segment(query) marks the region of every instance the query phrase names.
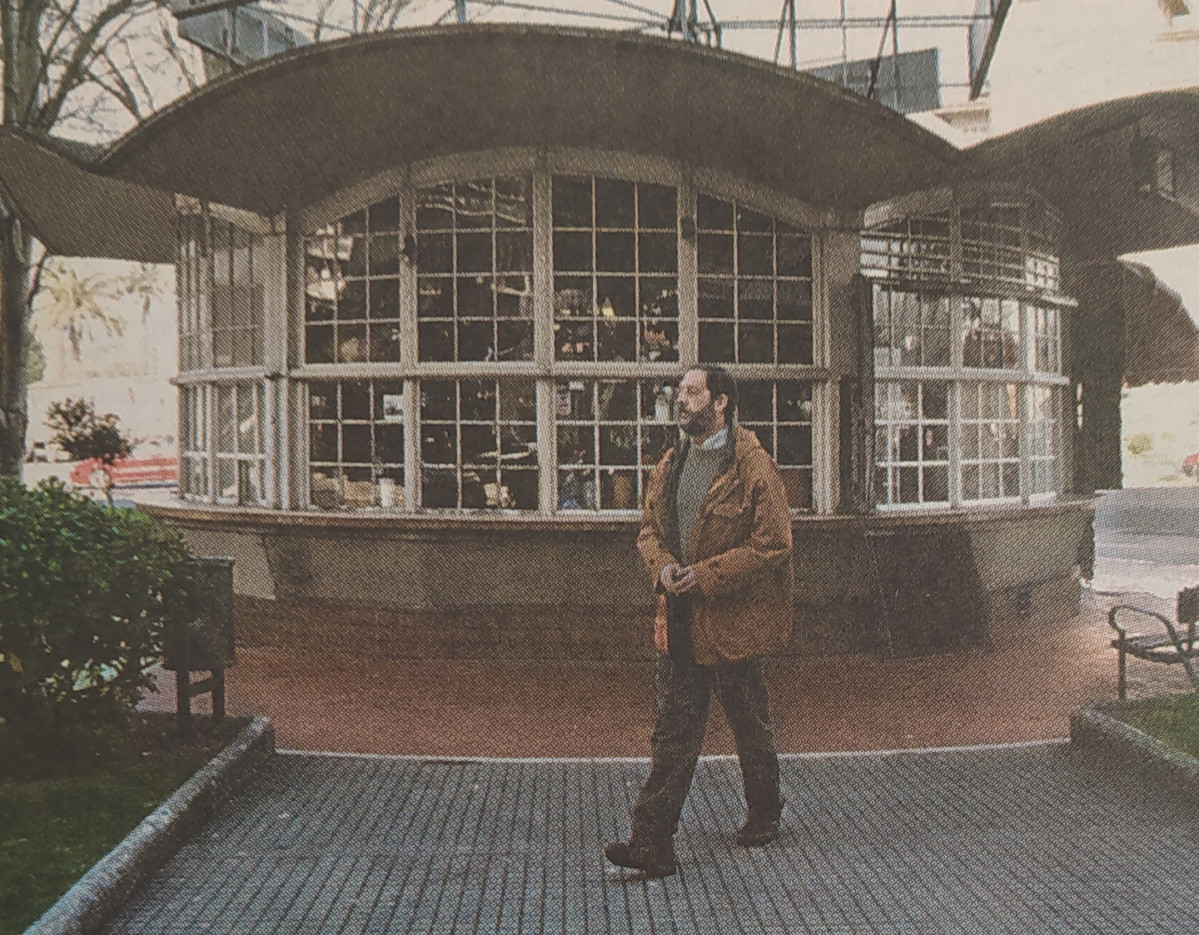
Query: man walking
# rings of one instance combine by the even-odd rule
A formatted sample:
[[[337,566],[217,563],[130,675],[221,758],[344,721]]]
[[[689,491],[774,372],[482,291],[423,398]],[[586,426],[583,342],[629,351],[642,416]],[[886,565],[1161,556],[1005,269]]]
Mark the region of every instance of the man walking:
[[[777,466],[752,432],[736,425],[737,384],[724,368],[705,364],[688,370],[679,385],[678,416],[683,439],[655,468],[648,483],[638,547],[660,599],[655,620],[657,715],[651,743],[651,771],[633,811],[631,840],[605,846],[608,861],[655,878],[673,875],[677,869],[672,841],[701,749],[711,693],[715,693],[728,717],[740,761],[748,816],[735,838],[739,846],[762,846],[775,838],[783,805],[761,658],[787,644],[792,627],[791,517]]]

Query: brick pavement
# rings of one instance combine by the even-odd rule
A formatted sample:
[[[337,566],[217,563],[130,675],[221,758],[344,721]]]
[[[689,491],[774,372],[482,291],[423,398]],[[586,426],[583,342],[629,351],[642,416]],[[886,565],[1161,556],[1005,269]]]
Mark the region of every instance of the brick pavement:
[[[986,750],[785,757],[781,777],[789,806],[780,838],[768,848],[745,852],[730,843],[743,812],[735,759],[703,759],[676,840],[681,867],[678,877],[647,883],[604,865],[600,845],[627,832],[628,809],[648,765],[640,760],[529,761],[279,755],[257,785],[226,808],[154,878],[106,931],[110,933],[534,933],[1002,933],[1192,933],[1199,930],[1192,875],[1199,830],[1189,809],[1071,752],[1063,743]]]
[[[646,664],[503,660],[481,661],[390,659],[377,654],[324,655],[260,646],[239,646],[239,664],[229,672],[229,710],[236,714],[266,714],[275,725],[281,749],[364,753],[490,756],[644,756],[653,718],[652,670]],[[771,660],[768,670],[779,750],[798,753],[1011,742],[1065,737],[1074,706],[1115,698],[1116,659],[1105,614],[1107,604],[1119,598],[1154,603],[1148,595],[1095,595],[1086,593],[1083,611],[1071,619],[1018,625],[996,635],[988,647],[954,655],[885,661],[873,656],[840,656]],[[1129,664],[1130,698],[1187,689],[1182,669],[1133,660]],[[714,706],[705,753],[732,753],[732,739],[721,712]],[[144,706],[174,709],[173,677],[166,676]]]

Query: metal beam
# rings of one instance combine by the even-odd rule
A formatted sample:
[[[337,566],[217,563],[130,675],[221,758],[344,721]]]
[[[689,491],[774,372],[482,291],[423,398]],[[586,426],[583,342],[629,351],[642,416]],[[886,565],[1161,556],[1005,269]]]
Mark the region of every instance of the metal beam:
[[[177,9],[172,4],[172,13],[177,20],[182,20],[205,14],[249,5],[259,0],[209,0],[209,2],[198,4]]]

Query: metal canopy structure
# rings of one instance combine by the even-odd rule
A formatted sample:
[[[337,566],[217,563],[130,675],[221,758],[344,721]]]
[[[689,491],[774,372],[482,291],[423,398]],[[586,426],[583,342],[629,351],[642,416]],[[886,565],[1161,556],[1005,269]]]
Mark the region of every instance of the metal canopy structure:
[[[886,70],[891,88],[899,88],[903,81],[904,54],[937,46],[943,60],[956,59],[948,45],[960,43],[965,52],[962,80],[943,82],[974,99],[980,95],[1011,0],[883,0],[784,0],[777,15],[765,15],[768,0],[747,3],[742,0],[544,0],[445,0],[408,7],[398,3],[385,24],[394,28],[507,22],[621,30],[719,47],[726,46],[768,58],[769,40],[773,36],[773,61],[796,70],[822,69],[826,75],[842,67],[842,86],[853,87],[850,76],[855,59],[870,60],[873,77],[866,95],[892,107],[893,101],[879,94],[879,73]],[[324,17],[313,19],[285,0],[173,0],[181,36],[205,49],[206,56],[221,56],[235,68],[275,54],[299,43],[307,30],[337,31],[339,27]],[[359,0],[346,0],[352,7],[352,19],[340,29],[357,35],[363,24]],[[251,33],[251,42],[239,41],[239,22],[244,20],[240,33]],[[940,34],[942,42],[930,38],[930,30]]]

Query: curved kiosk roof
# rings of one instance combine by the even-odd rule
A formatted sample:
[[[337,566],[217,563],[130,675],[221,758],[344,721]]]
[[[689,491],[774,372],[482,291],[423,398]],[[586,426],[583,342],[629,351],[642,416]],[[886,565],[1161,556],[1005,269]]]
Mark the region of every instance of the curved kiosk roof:
[[[511,27],[451,27],[367,36],[309,46],[213,82],[146,121],[112,147],[97,167],[104,174],[267,214],[308,203],[386,168],[441,155],[507,147],[573,147],[661,156],[689,165],[731,173],[815,205],[853,209],[938,180],[957,154],[950,145],[897,114],[828,83],[754,59],[681,42],[602,31],[572,31]]]
[[[1079,108],[961,151],[903,116],[830,83],[753,58],[689,43],[600,30],[468,25],[375,34],[306,46],[213,81],[143,122],[94,159],[73,158],[18,131],[0,127],[0,181],[41,238],[57,253],[170,261],[173,231],[165,193],[180,193],[268,215],[294,210],[389,168],[445,155],[513,147],[559,147],[660,156],[693,168],[724,172],[822,208],[853,212],[913,191],[971,180],[1012,180],[1035,187],[1065,211],[1069,244],[1083,256],[1104,256],[1199,242],[1199,89],[1150,94]],[[1129,139],[1149,137],[1170,147],[1178,190],[1169,198],[1144,198],[1129,151]],[[68,201],[88,204],[88,217],[79,219],[53,192],[77,193]]]

